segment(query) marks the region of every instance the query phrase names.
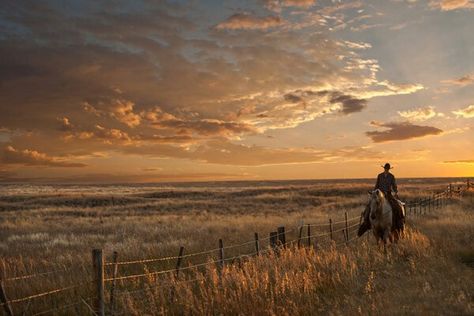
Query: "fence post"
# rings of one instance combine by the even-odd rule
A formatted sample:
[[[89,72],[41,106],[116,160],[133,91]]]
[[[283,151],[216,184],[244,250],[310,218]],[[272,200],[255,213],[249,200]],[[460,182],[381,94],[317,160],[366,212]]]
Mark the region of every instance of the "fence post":
[[[259,240],[259,236],[257,232],[256,231],[254,235],[255,237],[255,248],[257,256],[260,255],[260,249]]]
[[[182,260],[182,258],[184,251],[184,246],[180,246],[180,248],[177,260],[176,267],[176,277],[180,276],[179,275],[180,268]]]
[[[310,247],[311,245],[311,228],[310,224],[307,224],[307,246]]]
[[[12,316],[14,315],[11,307],[8,301],[8,299],[5,291],[4,284],[3,280],[0,280],[0,300],[6,313],[8,316]]]
[[[347,247],[348,242],[346,236],[346,230],[344,229],[342,229],[342,233],[343,235],[344,241]]]
[[[117,262],[118,258],[118,253],[119,252],[115,251],[113,253],[113,278],[110,290],[110,306],[112,310],[112,314],[113,314],[114,306],[114,295],[116,284],[116,280],[118,273],[118,266]]]
[[[470,188],[470,179],[467,179],[466,182],[466,187],[468,191]]]
[[[332,220],[330,217],[329,221],[329,225],[330,235],[331,240],[333,240],[333,229]]]
[[[345,213],[345,225],[346,239],[347,243],[349,240],[348,224],[348,216],[346,211]]]
[[[298,248],[302,247],[301,246],[302,236],[303,229],[303,226],[302,224],[299,228],[298,243]]]
[[[95,285],[96,297],[95,306],[95,312],[100,316],[105,316],[104,292],[104,261],[102,249],[93,249],[92,254]]]
[[[224,252],[223,243],[222,239],[219,239],[219,261],[221,270],[223,270],[224,266]]]
[[[281,226],[277,228],[278,235],[278,239],[283,247],[286,248],[286,241],[285,230],[284,226]]]

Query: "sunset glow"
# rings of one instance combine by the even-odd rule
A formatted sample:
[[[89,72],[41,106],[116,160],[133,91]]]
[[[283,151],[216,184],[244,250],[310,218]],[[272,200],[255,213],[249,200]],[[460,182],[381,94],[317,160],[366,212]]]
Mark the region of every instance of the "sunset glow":
[[[0,3],[0,182],[134,182],[340,178],[371,178],[381,171],[381,165],[389,161],[398,177],[474,177],[474,1],[434,0],[344,1],[280,0],[232,1],[95,1],[7,1]]]

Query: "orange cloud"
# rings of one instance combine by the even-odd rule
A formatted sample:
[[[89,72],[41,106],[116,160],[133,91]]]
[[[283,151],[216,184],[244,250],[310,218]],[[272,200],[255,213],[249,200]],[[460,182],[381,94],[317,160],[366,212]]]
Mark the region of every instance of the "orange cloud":
[[[67,117],[61,117],[63,118],[58,118],[60,125],[58,128],[60,131],[71,131],[73,128],[73,126],[70,121]]]
[[[69,162],[57,157],[51,157],[43,153],[39,152],[35,150],[26,149],[22,150],[18,150],[11,146],[6,146],[1,157],[1,161],[6,164],[17,164],[31,166],[63,167],[85,167],[87,164],[79,163]]]
[[[469,159],[465,160],[455,160],[443,161],[443,163],[447,163],[464,164],[474,164],[474,159]]]
[[[121,122],[131,127],[135,127],[139,125],[141,121],[141,116],[133,112],[135,104],[130,101],[119,99],[115,99],[111,105],[111,115]]]
[[[469,118],[473,118],[474,116],[474,105],[469,105],[469,106],[463,109],[460,109],[456,111],[452,111],[452,113],[456,115],[458,117]]]
[[[474,76],[469,74],[455,79],[451,79],[440,81],[445,84],[461,86],[462,87],[473,84],[474,82]]]
[[[233,30],[242,29],[266,29],[278,26],[283,24],[283,20],[277,16],[273,16],[259,17],[251,15],[247,13],[238,13],[231,16],[225,21],[218,24],[215,28],[220,30],[227,29]]]
[[[430,4],[432,7],[441,9],[443,11],[448,11],[460,9],[470,9],[474,8],[474,2],[470,0],[434,0],[436,1],[431,1]]]
[[[435,127],[415,125],[409,122],[391,122],[387,123],[372,121],[371,125],[378,127],[386,128],[389,130],[381,131],[370,131],[366,132],[366,135],[371,138],[373,142],[378,143],[393,141],[413,139],[414,138],[418,138],[430,135],[440,135],[443,131]]]
[[[426,107],[418,108],[410,110],[403,111],[399,111],[397,112],[402,118],[413,121],[425,121],[429,119],[433,118],[437,116],[443,116],[445,115],[441,113],[437,113],[434,107],[432,106],[428,106]]]
[[[142,114],[144,118],[148,120],[154,128],[167,129],[171,130],[178,134],[194,134],[206,136],[218,136],[230,138],[246,133],[255,133],[256,129],[250,125],[242,122],[228,121],[213,119],[203,119],[191,116],[192,117],[178,117],[172,114],[163,111],[158,107],[155,108]]]

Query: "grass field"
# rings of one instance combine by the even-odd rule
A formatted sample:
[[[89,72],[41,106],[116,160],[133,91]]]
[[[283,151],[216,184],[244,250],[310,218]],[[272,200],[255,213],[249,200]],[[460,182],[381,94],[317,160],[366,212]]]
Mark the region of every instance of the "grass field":
[[[352,218],[359,216],[367,199],[366,192],[373,187],[373,180],[341,181],[297,181],[205,183],[121,186],[3,186],[0,198],[0,251],[4,278],[48,271],[59,272],[29,279],[4,282],[10,300],[55,288],[86,283],[82,286],[59,294],[12,305],[15,312],[28,314],[74,302],[81,296],[87,299],[91,294],[91,248],[102,248],[109,262],[113,251],[118,251],[119,261],[177,255],[180,246],[184,246],[185,254],[216,248],[221,237],[225,246],[252,240],[256,231],[263,239],[278,226],[286,226],[288,241],[297,238],[297,226],[303,223],[327,223],[329,218],[336,220],[344,219],[344,211]],[[365,237],[354,240],[348,247],[319,241],[316,249],[290,247],[278,255],[270,254],[229,264],[222,272],[221,279],[214,263],[196,271],[182,273],[180,281],[168,275],[118,283],[116,314],[132,315],[177,314],[262,314],[266,315],[323,314],[439,314],[468,315],[474,313],[474,246],[473,196],[471,192],[446,207],[424,216],[409,219],[409,228],[406,238],[392,247],[386,255],[376,247],[373,240]],[[446,189],[446,183],[460,181],[456,179],[406,179],[399,182],[401,199],[409,201]],[[174,268],[175,260],[120,267],[119,276]],[[225,257],[254,252],[253,242],[245,245],[225,250]],[[184,266],[216,259],[218,251],[184,260]],[[55,313],[60,314],[88,314],[88,308],[85,303]],[[313,229],[312,234],[327,233],[327,226]],[[334,239],[343,241],[341,234]],[[262,249],[269,244],[265,239]]]

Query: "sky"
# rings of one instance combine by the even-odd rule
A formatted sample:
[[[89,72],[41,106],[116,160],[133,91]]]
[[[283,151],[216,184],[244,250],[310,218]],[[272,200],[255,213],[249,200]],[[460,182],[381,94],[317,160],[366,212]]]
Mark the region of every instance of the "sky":
[[[474,0],[405,0],[341,1],[331,0],[165,1],[151,0],[115,1],[21,1],[5,0],[0,2],[0,182],[133,182],[360,178],[375,177],[385,162],[391,162],[396,177],[474,177]]]

